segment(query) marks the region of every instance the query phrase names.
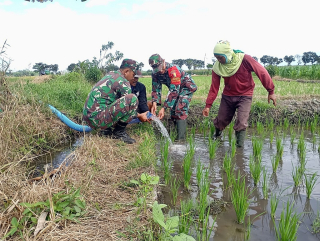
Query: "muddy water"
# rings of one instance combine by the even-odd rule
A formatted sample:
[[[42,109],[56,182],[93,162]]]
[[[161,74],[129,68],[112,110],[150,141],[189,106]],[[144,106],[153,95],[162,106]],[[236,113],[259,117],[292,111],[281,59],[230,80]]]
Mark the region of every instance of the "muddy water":
[[[298,133],[294,144],[291,145],[290,138],[290,134],[285,134],[283,140],[284,150],[282,162],[279,165],[277,173],[272,175],[272,168],[271,159],[276,153],[275,137],[271,145],[268,132],[268,136],[264,138],[264,143],[262,153],[262,165],[265,166],[270,175],[269,182],[269,195],[273,193],[278,194],[282,193],[276,214],[276,226],[277,224],[284,204],[289,200],[294,203],[294,208],[297,213],[301,213],[301,223],[298,231],[297,240],[320,240],[320,235],[315,235],[311,233],[312,227],[311,225],[318,210],[320,210],[320,177],[311,196],[311,200],[306,199],[306,192],[303,186],[295,188],[291,174],[293,167],[299,164],[297,149],[298,138],[300,133]],[[177,207],[179,204],[179,200],[197,196],[198,190],[196,184],[196,170],[195,165],[198,159],[207,167],[210,166],[211,183],[210,188],[212,192],[210,198],[220,198],[229,203],[226,209],[217,216],[216,223],[216,228],[211,240],[220,241],[244,240],[244,235],[245,227],[236,223],[236,215],[232,205],[229,190],[224,189],[225,174],[222,169],[223,160],[226,152],[230,152],[231,150],[227,136],[222,139],[221,145],[218,149],[214,160],[209,160],[208,141],[202,134],[196,134],[195,140],[196,150],[194,158],[194,162],[191,191],[187,192],[181,186]],[[251,138],[253,134],[253,130],[248,130],[244,148],[238,148],[235,157],[235,171],[240,170],[242,175],[246,174],[246,182],[247,186],[252,193],[250,197],[250,207],[245,224],[249,216],[252,223],[251,230],[251,240],[257,241],[261,240],[265,241],[276,240],[274,224],[270,216],[270,200],[263,200],[261,181],[255,189],[253,180],[250,176],[249,162],[249,158],[252,153],[252,145]],[[317,172],[320,176],[320,161],[318,149],[320,139],[317,135],[316,146],[312,144],[312,135],[306,131],[304,133],[307,150],[306,161],[306,174]],[[174,162],[173,167],[173,172],[183,180],[182,167],[182,163],[186,148],[186,144],[176,144],[171,147],[170,155]],[[165,203],[171,206],[171,195],[169,190],[164,190]]]

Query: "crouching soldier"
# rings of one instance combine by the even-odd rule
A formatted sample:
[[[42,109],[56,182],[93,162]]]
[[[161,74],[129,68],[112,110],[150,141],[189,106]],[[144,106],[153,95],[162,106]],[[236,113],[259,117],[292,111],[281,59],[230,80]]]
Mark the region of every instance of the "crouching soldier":
[[[175,124],[177,132],[177,140],[185,139],[187,124],[186,119],[188,115],[188,111],[193,94],[197,90],[197,86],[191,76],[184,71],[178,66],[167,63],[159,54],[153,54],[149,59],[149,65],[153,68],[152,79],[152,102],[151,113],[155,115],[156,110],[158,105],[161,106],[161,93],[163,84],[169,88],[169,92],[167,97],[163,105],[158,114],[159,119],[162,119],[164,117],[165,109],[169,108],[171,111],[170,115]]]
[[[103,131],[104,134],[112,136],[112,138],[119,139],[129,144],[135,143],[135,140],[129,136],[125,130],[128,123],[135,117],[139,118],[143,122],[148,121],[146,112],[139,114],[137,113],[138,99],[136,95],[132,94],[130,83],[134,78],[137,67],[136,61],[129,59],[124,59],[120,67],[120,71],[109,72],[97,83],[95,85],[89,93],[84,106],[83,115],[83,119],[91,128]]]

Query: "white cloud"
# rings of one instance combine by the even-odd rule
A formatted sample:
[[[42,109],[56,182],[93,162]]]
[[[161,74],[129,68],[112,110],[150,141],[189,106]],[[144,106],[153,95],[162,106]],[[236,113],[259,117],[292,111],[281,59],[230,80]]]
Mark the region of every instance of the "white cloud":
[[[10,0],[4,0],[6,1],[1,1],[0,4],[0,6],[8,6],[14,3]]]
[[[100,6],[104,6],[109,4],[111,2],[115,0],[88,0],[87,4],[86,2],[86,7]]]

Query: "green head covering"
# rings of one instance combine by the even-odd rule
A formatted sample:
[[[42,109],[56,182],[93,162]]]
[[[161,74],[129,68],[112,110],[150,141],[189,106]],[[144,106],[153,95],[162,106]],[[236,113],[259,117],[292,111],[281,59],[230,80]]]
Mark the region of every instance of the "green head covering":
[[[243,51],[235,50],[231,49],[230,44],[228,41],[219,41],[214,48],[214,55],[219,55],[225,57],[227,63],[223,64],[222,64],[218,61],[216,61],[213,67],[213,71],[218,75],[224,77],[229,77],[235,74],[239,68],[242,62],[244,55]]]

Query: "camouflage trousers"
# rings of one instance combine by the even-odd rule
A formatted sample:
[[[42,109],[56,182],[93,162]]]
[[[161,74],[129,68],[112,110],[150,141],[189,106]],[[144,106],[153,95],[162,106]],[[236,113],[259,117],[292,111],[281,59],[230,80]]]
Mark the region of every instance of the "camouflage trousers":
[[[192,81],[187,81],[181,85],[179,94],[176,101],[171,110],[171,118],[174,119],[185,120],[187,117],[190,104],[193,94],[197,89],[196,85],[192,79],[189,79]]]
[[[111,127],[119,121],[126,122],[124,123],[129,123],[137,114],[136,110],[138,106],[138,98],[133,94],[128,94],[118,99],[111,104],[106,106],[104,109],[99,110],[93,115],[84,116],[84,120],[88,123],[89,126],[95,129],[105,129]]]

